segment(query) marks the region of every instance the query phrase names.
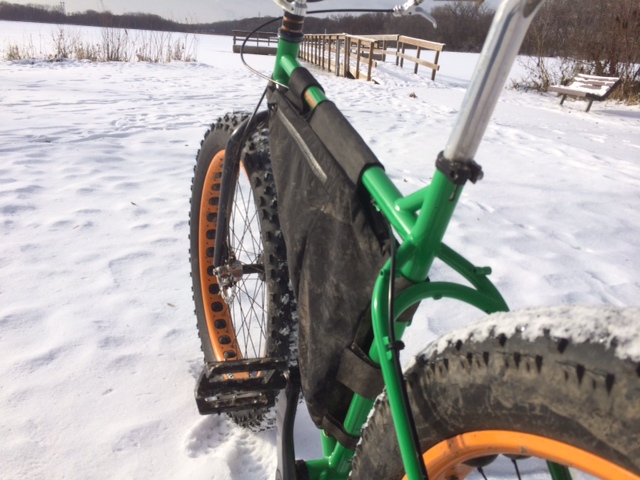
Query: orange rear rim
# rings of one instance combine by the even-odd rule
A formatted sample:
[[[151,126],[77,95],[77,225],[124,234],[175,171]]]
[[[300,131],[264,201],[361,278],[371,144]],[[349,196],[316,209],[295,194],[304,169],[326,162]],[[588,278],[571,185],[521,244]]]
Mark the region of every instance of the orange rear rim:
[[[561,442],[540,436],[508,431],[491,430],[466,433],[441,442],[428,450],[423,456],[431,480],[447,480],[453,478],[461,480],[467,477],[475,468],[467,466],[464,462],[474,459],[487,456],[501,454],[521,455],[535,457],[577,469],[589,475],[605,480],[640,480],[638,476],[610,462],[588,452]],[[402,480],[408,480],[405,474]]]
[[[199,252],[198,251],[202,297],[209,336],[216,362],[242,359],[242,354],[238,345],[229,308],[221,294],[217,279],[213,271],[213,254],[217,227],[222,169],[225,151],[223,150],[215,155],[208,169],[203,187],[199,220],[198,236]]]

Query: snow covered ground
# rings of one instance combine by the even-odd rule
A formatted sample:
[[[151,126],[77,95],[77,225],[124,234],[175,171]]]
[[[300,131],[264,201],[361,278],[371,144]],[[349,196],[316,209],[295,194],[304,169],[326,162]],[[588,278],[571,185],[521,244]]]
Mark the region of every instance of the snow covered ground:
[[[265,84],[242,67],[238,56],[231,54],[231,38],[201,36],[197,64],[0,62],[0,439],[0,479],[273,479],[275,461],[274,432],[248,434],[221,417],[199,417],[193,398],[193,387],[202,362],[193,313],[187,255],[187,222],[191,176],[195,153],[208,124],[229,110],[251,109]],[[567,101],[561,108],[555,96],[505,90],[476,158],[485,170],[485,179],[466,189],[446,241],[477,264],[493,266],[493,279],[513,308],[552,304],[640,305],[640,109],[612,102],[596,103],[587,114],[582,103]],[[436,83],[387,64],[378,70],[379,85],[318,74],[325,88],[377,153],[391,176],[405,193],[428,183],[437,153],[444,147],[477,56],[444,52]],[[413,352],[453,327],[465,325],[480,316],[451,302],[435,302],[420,309],[411,338]],[[45,42],[54,26],[0,21],[0,50],[17,39],[38,38]],[[317,435],[301,407],[298,456],[312,458],[320,456]],[[251,64],[267,73],[272,58],[250,56]],[[438,264],[434,277],[448,276]]]

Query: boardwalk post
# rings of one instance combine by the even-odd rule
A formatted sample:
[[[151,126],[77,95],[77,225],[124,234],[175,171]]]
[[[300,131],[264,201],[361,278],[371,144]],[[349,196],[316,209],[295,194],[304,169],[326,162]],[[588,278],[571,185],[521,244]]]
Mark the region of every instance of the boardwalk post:
[[[437,65],[438,65],[440,52],[439,50],[436,50],[434,63]],[[432,75],[431,77],[432,81],[435,81],[436,73],[436,69],[433,69],[432,71]]]
[[[347,35],[345,35],[345,61],[343,65],[343,76],[346,78],[350,69],[351,43],[351,37]]]
[[[361,51],[361,41],[358,37],[357,44],[356,55],[356,77],[354,78],[359,79],[360,77],[360,71]]]
[[[373,64],[373,56],[374,46],[375,42],[370,41],[369,46],[368,70],[367,75],[367,81],[371,81],[372,68]]]
[[[337,36],[336,55],[336,61],[335,70],[336,76],[340,76],[340,70],[341,64],[340,60],[342,43],[340,36]]]

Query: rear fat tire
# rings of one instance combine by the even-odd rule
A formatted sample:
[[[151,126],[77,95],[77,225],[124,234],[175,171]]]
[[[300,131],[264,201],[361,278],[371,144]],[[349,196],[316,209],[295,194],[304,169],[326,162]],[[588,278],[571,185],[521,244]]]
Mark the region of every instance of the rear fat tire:
[[[566,316],[556,321],[562,329],[565,320],[582,322],[582,332],[598,332],[587,340],[575,341],[565,335],[556,335],[552,326],[535,339],[526,339],[527,324],[519,323],[519,312],[491,316],[480,331],[489,332],[487,337],[478,341],[466,330],[448,335],[447,342],[439,341],[440,350],[427,349],[405,375],[422,451],[426,452],[444,440],[466,433],[493,430],[527,433],[562,442],[600,457],[640,477],[640,363],[616,356],[616,340],[607,345],[607,332],[583,320],[585,309],[574,311],[566,309]],[[376,402],[375,409],[364,430],[353,461],[352,479],[402,479],[404,472],[387,397],[383,395]],[[604,323],[618,321],[622,314],[607,308]],[[553,310],[539,309],[533,315],[553,315]],[[513,325],[512,335],[502,334],[505,325]],[[632,309],[636,322],[640,319],[640,309]]]
[[[241,280],[232,304],[227,304],[221,294],[212,267],[216,225],[212,223],[201,220],[201,208],[211,209],[208,205],[217,205],[214,212],[219,208],[217,193],[203,195],[204,185],[215,175],[213,189],[218,190],[220,179],[222,154],[232,133],[248,115],[242,113],[227,115],[211,126],[200,146],[194,171],[190,217],[190,252],[193,293],[198,330],[205,362],[217,362],[239,357],[248,358],[267,357],[285,359],[292,363],[295,359],[295,304],[289,283],[285,246],[280,230],[277,212],[277,202],[270,162],[267,132],[264,125],[257,125],[242,148],[240,173],[244,185],[249,184],[253,201],[233,204],[230,223],[237,209],[240,215],[246,215],[242,208],[253,209],[258,219],[250,232],[254,249],[259,245],[262,249],[258,256],[264,267],[263,281],[253,285],[251,291],[243,289]],[[270,428],[274,423],[273,407],[229,413],[229,417],[240,426],[256,431]],[[217,330],[214,319],[221,319],[233,327],[231,337],[238,340],[232,344],[214,346],[228,331]],[[260,334],[248,333],[247,323],[260,324]],[[250,301],[252,315],[243,310],[241,315],[239,305]],[[202,268],[201,255],[206,255],[208,267]],[[274,400],[277,392],[269,392],[268,396]],[[201,248],[200,242],[205,243],[206,248]],[[228,242],[234,249],[233,239]],[[221,311],[220,302],[225,305]]]

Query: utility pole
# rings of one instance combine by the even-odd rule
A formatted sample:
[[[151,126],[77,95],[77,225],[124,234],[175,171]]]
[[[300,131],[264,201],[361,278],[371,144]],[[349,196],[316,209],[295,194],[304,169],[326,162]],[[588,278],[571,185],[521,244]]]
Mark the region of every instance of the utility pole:
[[[65,4],[64,0],[63,2],[62,0],[60,3],[60,10],[63,15],[66,15]]]

